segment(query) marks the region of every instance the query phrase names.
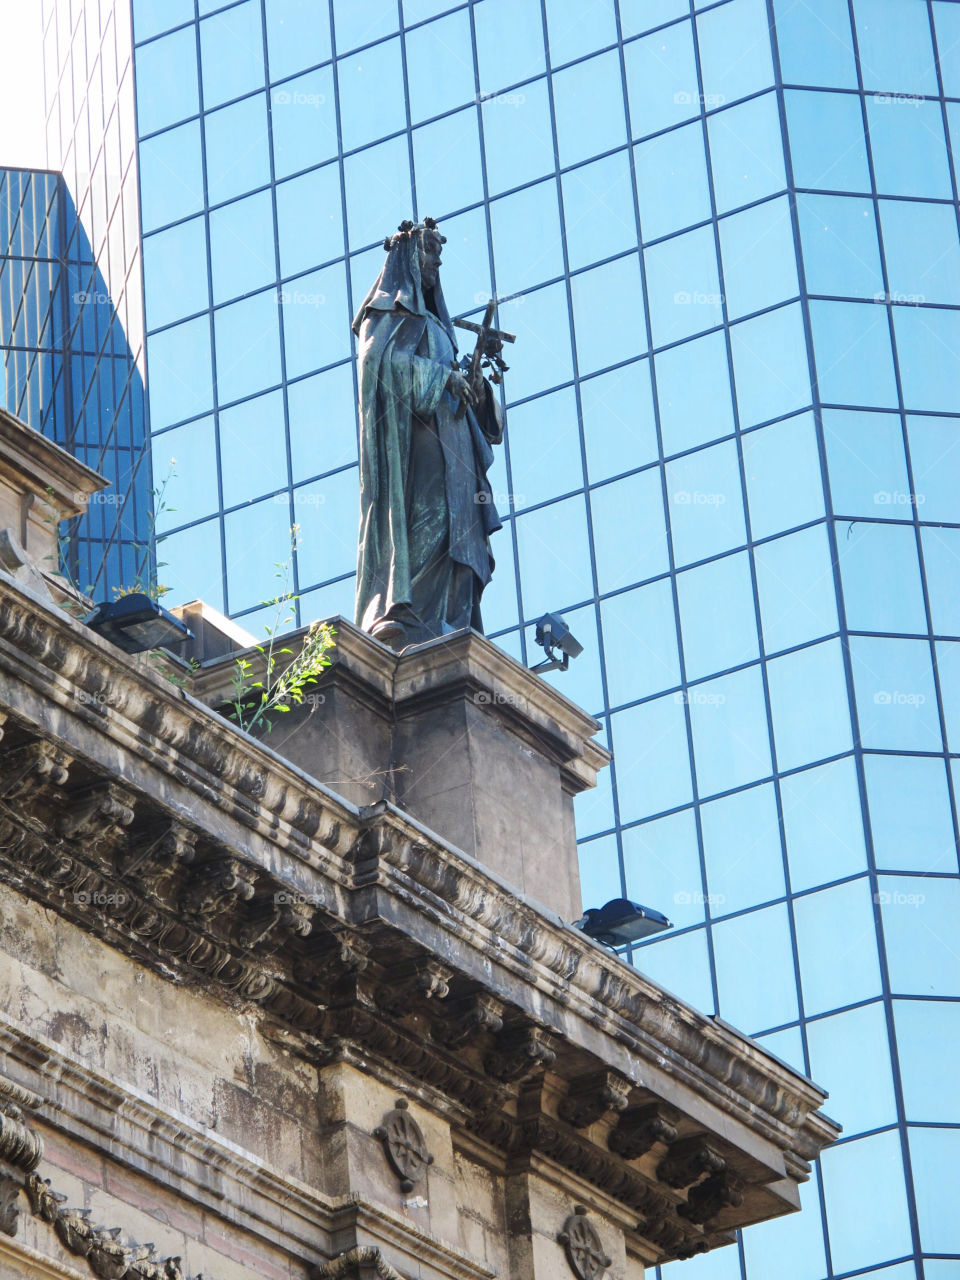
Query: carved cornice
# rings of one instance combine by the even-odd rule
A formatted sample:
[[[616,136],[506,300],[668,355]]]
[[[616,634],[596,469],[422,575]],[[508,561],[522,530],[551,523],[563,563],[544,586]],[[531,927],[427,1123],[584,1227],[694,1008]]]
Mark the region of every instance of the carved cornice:
[[[354,1248],[340,1255],[332,1261],[310,1269],[311,1280],[405,1280],[400,1272],[385,1260],[380,1250],[376,1247],[367,1246]]]

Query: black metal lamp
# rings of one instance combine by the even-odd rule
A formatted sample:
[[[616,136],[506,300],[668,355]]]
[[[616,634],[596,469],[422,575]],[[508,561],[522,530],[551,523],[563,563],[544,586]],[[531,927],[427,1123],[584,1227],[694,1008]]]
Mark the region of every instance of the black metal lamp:
[[[631,943],[672,927],[671,922],[661,913],[625,898],[618,898],[610,901],[600,908],[588,908],[574,926],[595,940],[612,947]]]
[[[191,638],[193,634],[185,624],[144,593],[130,593],[114,601],[99,604],[84,621],[95,632],[128,653],[136,653],[180,643]]]

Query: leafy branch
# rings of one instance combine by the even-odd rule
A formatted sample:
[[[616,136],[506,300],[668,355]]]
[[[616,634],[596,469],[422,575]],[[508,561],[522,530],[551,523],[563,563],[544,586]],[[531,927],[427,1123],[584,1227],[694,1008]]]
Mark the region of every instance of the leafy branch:
[[[138,557],[135,580],[131,585],[116,586],[112,588],[114,597],[118,599],[136,593],[144,593],[157,603],[171,588],[160,583],[155,575],[149,572],[150,551],[164,540],[165,535],[156,536],[157,519],[165,512],[174,513],[176,509],[168,505],[165,495],[170,482],[176,477],[175,467],[176,459],[171,457],[169,468],[159,487],[151,489],[150,493],[154,501],[152,508],[147,512],[148,536],[146,543],[132,543]],[[156,568],[158,572],[167,562],[157,561]]]

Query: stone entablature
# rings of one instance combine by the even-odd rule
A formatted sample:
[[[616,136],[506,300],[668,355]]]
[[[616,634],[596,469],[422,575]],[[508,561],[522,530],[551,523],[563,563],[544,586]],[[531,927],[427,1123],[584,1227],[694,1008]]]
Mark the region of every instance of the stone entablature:
[[[652,1264],[729,1241],[732,1228],[793,1209],[810,1160],[837,1132],[819,1111],[824,1093],[729,1028],[690,1009],[389,803],[355,807],[238,730],[141,662],[124,655],[6,576],[0,574],[0,691],[5,719],[0,758],[0,880],[56,912],[64,929],[81,929],[157,975],[255,1021],[258,1037],[319,1073],[322,1118],[316,1141],[336,1143],[340,1158],[315,1176],[331,1201],[357,1192],[394,1213],[421,1219],[431,1235],[454,1249],[466,1230],[463,1170],[483,1171],[493,1217],[522,1205],[529,1229],[491,1274],[546,1277],[564,1255],[558,1237],[576,1199],[598,1222],[616,1277],[632,1258]],[[409,1204],[374,1132],[400,1097],[407,1098],[432,1156],[426,1208]],[[398,1234],[353,1226],[334,1234],[330,1260],[358,1248],[380,1248],[387,1266],[404,1257]],[[423,1276],[470,1274],[438,1259]],[[356,1257],[349,1265],[363,1276],[376,1264]]]

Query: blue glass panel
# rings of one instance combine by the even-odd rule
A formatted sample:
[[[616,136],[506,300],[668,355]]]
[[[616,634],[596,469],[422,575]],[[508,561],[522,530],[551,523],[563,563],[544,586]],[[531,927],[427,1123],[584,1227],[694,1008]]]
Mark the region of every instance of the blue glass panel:
[[[690,11],[690,0],[619,0],[622,31],[624,37],[642,34],[660,25],[681,17],[688,16]]]
[[[678,929],[701,923],[704,917],[704,894],[700,867],[694,811],[689,808],[663,818],[625,830],[622,835],[627,897],[662,910]]]
[[[571,387],[510,408],[508,433],[512,478],[514,489],[512,505],[521,509],[583,487],[583,478],[575,395]],[[505,509],[497,502],[498,510]]]
[[[928,13],[923,5],[917,5],[908,0],[856,0],[854,7],[863,86],[865,90],[877,90],[903,94],[938,94],[938,88]]]
[[[581,843],[578,848],[582,897],[583,903],[598,906],[622,894],[616,837],[611,835],[602,838]]]
[[[490,206],[490,213],[498,287],[503,293],[514,293],[562,274],[563,268],[560,223],[556,183],[552,179],[493,202]]]
[[[340,178],[338,165],[328,165],[277,185],[275,189],[281,276],[288,277],[343,255],[344,247],[340,194]]]
[[[759,665],[692,687],[687,692],[699,793],[707,796],[747,784],[771,773],[769,740],[763,691]]]
[[[789,205],[785,198],[764,203],[722,220],[719,225],[727,315],[733,319],[784,301],[799,294],[795,249]]]
[[[569,265],[573,270],[637,245],[637,235],[628,152],[620,151],[613,155],[573,170],[561,176],[564,207],[564,221]],[[632,303],[639,308],[642,302],[639,296]]]
[[[356,566],[359,501],[359,473],[357,468],[351,468],[294,490],[296,519],[301,528],[298,550],[299,577],[302,585],[311,585],[351,571]]]
[[[892,1131],[846,1143],[824,1152],[821,1161],[833,1266],[841,1273],[911,1253],[912,1248],[899,1134]]]
[[[907,417],[907,429],[916,493],[916,503],[921,520],[934,522],[943,521],[955,523],[959,521],[957,496],[960,491],[960,451],[956,447],[958,436],[958,423],[955,418]],[[943,353],[938,353],[938,359],[943,358]]]
[[[200,36],[204,105],[207,109],[262,87],[265,77],[261,6],[256,0],[248,1],[203,20],[200,24]]]
[[[829,1092],[828,1114],[843,1125],[844,1137],[889,1125],[897,1113],[892,1077],[887,1029],[883,1005],[879,1002],[809,1023],[807,1029],[811,1077],[819,1082],[828,1082]],[[869,1071],[864,1070],[864,1063],[870,1063]]]
[[[572,358],[569,319],[565,286],[561,283],[520,297],[499,309],[500,320],[506,329],[517,334],[517,349],[524,352],[522,360],[508,361],[512,366],[506,378],[507,397],[517,399],[572,379]],[[449,257],[449,243],[445,251]]]
[[[619,57],[616,51],[611,51],[554,74],[553,81],[559,157],[561,166],[573,164],[595,154],[621,146],[627,141]]]
[[[271,289],[218,310],[214,313],[217,362],[217,387],[218,403],[223,404],[280,383],[280,346],[277,322],[277,292]]]
[[[701,928],[674,937],[668,936],[660,941],[633,950],[633,963],[639,971],[666,989],[688,1002],[701,1011],[712,1011],[714,1002],[705,929]]]
[[[764,0],[732,0],[731,3],[714,8],[698,16],[697,23],[704,101],[706,111],[769,87],[774,83],[767,12]]]
[[[157,485],[163,488],[163,504],[158,503],[154,494],[155,528],[158,534],[210,515],[218,509],[216,449],[212,416],[202,419],[153,437],[151,447],[158,475]],[[158,465],[160,458],[169,459],[169,470],[163,463],[163,476],[159,475],[162,468]],[[157,553],[159,560],[164,560],[162,541]],[[164,581],[162,566],[159,571],[160,580]]]
[[[772,653],[835,632],[838,628],[836,600],[830,553],[825,526],[820,525],[758,546],[754,553],[765,652]]]
[[[776,1275],[779,1280],[819,1280],[827,1274],[818,1190],[818,1169],[814,1167],[810,1181],[799,1185],[801,1208],[800,1213],[789,1213],[775,1219],[752,1225],[742,1236],[748,1276],[752,1278]],[[765,1037],[762,1043],[766,1046],[776,1041],[779,1037]]]
[[[788,528],[821,518],[824,514],[823,491],[814,420],[811,414],[804,414],[744,435],[742,443],[752,534],[754,538],[763,538]]]
[[[960,1226],[957,1222],[948,1179],[943,1176],[944,1171],[955,1167],[960,1155],[960,1130],[910,1127],[909,1142],[921,1244],[925,1252],[957,1255],[960,1250]]]
[[[284,489],[283,502],[289,501],[286,491],[288,480],[282,392],[276,391],[219,412],[220,452],[224,506],[229,507]]]
[[[228,595],[230,612],[268,602],[282,586],[274,576],[276,565],[291,561],[289,495],[282,494],[279,501],[269,499],[240,508],[224,517]]]
[[[270,182],[269,137],[265,94],[258,94],[207,115],[204,119],[209,204],[214,205]]]
[[[395,37],[338,61],[338,81],[343,147],[347,150],[361,146],[381,136],[393,133],[405,126],[404,113],[397,107],[404,99],[400,43]]]
[[[796,198],[807,288],[810,293],[871,298],[882,294],[884,289],[874,211],[872,201],[850,197],[804,194]]]
[[[203,209],[204,194],[199,122],[194,122],[142,142],[139,149],[141,212],[144,233]]]
[[[398,6],[394,0],[366,0],[360,5],[354,0],[334,0],[334,25],[337,49],[340,54],[376,40],[397,30],[398,22]]]
[[[647,586],[610,597],[601,603],[609,702],[614,707],[680,685],[680,672],[673,596],[669,579],[662,579]]]
[[[614,817],[612,787],[612,770],[608,768],[599,773],[597,787],[583,792],[574,798],[574,810],[577,834],[585,837],[614,827]],[[582,901],[604,903],[621,892],[619,881],[619,863],[614,849],[612,865],[604,873],[599,866],[591,869],[590,875],[603,876],[604,884],[614,884],[613,892],[602,896],[599,885],[592,879],[589,884],[582,880]],[[605,731],[598,736],[603,745],[607,745],[607,736]],[[581,876],[583,876],[583,861],[581,857]],[[497,644],[502,646],[502,638],[498,638]],[[593,893],[588,892],[592,887]]]
[[[903,306],[892,309],[905,408],[909,410],[930,410],[936,412],[955,412],[960,410],[960,311]],[[932,518],[925,512],[925,518]]]
[[[488,97],[482,103],[482,115],[489,194],[494,195],[555,171],[556,166],[547,85],[545,78],[523,86],[522,91]]]
[[[781,770],[796,768],[817,759],[847,751],[853,746],[842,655],[839,641],[832,640],[770,660],[767,665],[771,709],[778,764]]]
[[[213,300],[215,304],[254,290],[276,280],[272,201],[270,191],[264,191],[224,206],[209,214]]]
[[[857,88],[857,77],[847,0],[806,0],[801,6],[790,0],[774,0],[774,10],[783,82],[842,88]]]
[[[798,1014],[792,951],[786,906],[779,904],[716,924],[712,930],[719,997],[719,1012],[725,1020],[750,1033],[795,1020]],[[764,981],[745,982],[744,974],[763,972]]]
[[[270,80],[276,81],[327,60],[331,57],[330,27],[328,6],[308,0],[265,0],[265,12]]]
[[[414,123],[436,116],[475,99],[476,94],[468,10],[462,9],[448,17],[413,30],[406,36],[407,77],[411,118]]]
[[[699,88],[692,39],[691,23],[687,20],[624,46],[625,64],[633,137],[641,137],[654,133],[699,114]]]
[[[941,696],[947,739],[951,751],[955,754],[960,753],[960,643],[951,641],[937,641],[936,646],[936,661],[939,674]]]
[[[865,98],[877,189],[882,194],[925,196],[949,199],[952,192],[940,104],[915,99],[876,95]]]
[[[660,352],[655,358],[656,376],[664,455],[669,455],[733,433],[734,421],[726,343],[723,332],[715,332]]]
[[[881,991],[881,980],[876,948],[873,906],[868,878],[863,878],[794,899],[794,909],[804,1006],[807,1016],[878,996]]]
[[[324,587],[302,594],[299,601],[301,624],[306,625],[315,620],[322,620],[340,616],[350,620],[354,618],[355,574],[347,578],[330,584]]]
[[[536,618],[548,611],[559,611],[593,596],[593,585],[589,559],[584,498],[580,495],[548,506],[519,517],[516,522],[524,613],[529,618]]]
[[[151,375],[151,394],[150,398],[151,424],[155,430],[212,409],[213,399],[209,318],[205,315],[196,319],[152,335],[147,342],[147,354]]]
[[[713,228],[703,227],[645,248],[644,257],[653,344],[664,345],[715,327],[722,322],[722,305]]]
[[[960,295],[960,242],[957,231],[956,209],[952,206],[926,203],[882,200],[879,204],[890,293],[894,302],[921,303],[956,303]]]
[[[800,304],[793,304],[731,326],[730,337],[741,429],[804,408],[812,399],[806,341]]]
[[[192,0],[133,0],[133,15],[135,39],[138,43],[193,19],[194,11]]]
[[[641,360],[594,378],[582,381],[580,385],[582,417],[588,474],[591,484],[656,460],[658,450],[653,409],[649,360]]]
[[[925,634],[927,628],[915,533],[913,526],[857,522],[838,538],[837,545],[847,623],[852,630]],[[888,590],[891,580],[897,584],[896,592]]]
[[[271,90],[271,121],[276,175],[279,179],[327,160],[337,153],[336,117],[332,70],[328,67],[287,82]]]
[[[783,865],[776,800],[772,784],[763,784],[702,805],[700,811],[709,905],[712,917],[717,917],[781,897],[784,893]]]
[[[135,54],[138,124],[140,133],[145,135],[196,114],[200,108],[197,78],[196,33],[191,25],[139,48]]]
[[[723,213],[781,190],[786,186],[780,125],[775,94],[768,94],[722,111],[707,119],[714,187],[718,212]]]
[[[201,524],[191,526],[164,539],[162,543],[162,582],[171,589],[163,600],[167,607],[200,598],[220,610],[224,608],[220,534],[220,522],[215,519]]]
[[[903,750],[940,751],[942,747],[929,646],[926,641],[890,638],[854,637],[849,640],[862,745],[868,748]]]
[[[599,590],[603,593],[667,572],[668,558],[659,469],[654,468],[592,490],[590,495]]]
[[[351,366],[346,364],[321,374],[292,383],[288,388],[288,406],[291,450],[294,482],[357,461],[356,400]]]
[[[752,583],[747,552],[711,561],[677,576],[677,587],[686,676],[689,681],[755,660],[759,656]]]
[[[960,636],[960,580],[957,573],[957,567],[960,560],[960,529],[939,529],[926,527],[921,529],[922,550],[934,633],[939,635]]]
[[[206,238],[203,218],[195,218],[143,240],[143,258],[146,322],[148,328],[156,328],[187,316],[208,306]]]
[[[540,0],[486,0],[475,11],[476,46],[481,92],[487,94],[544,73],[545,61]]]
[[[956,923],[960,900],[960,881],[943,877],[903,876],[879,876],[877,897],[881,907],[885,945],[891,989],[894,994],[934,996],[960,996],[960,957],[956,945]]]
[[[413,131],[413,141],[418,209],[438,218],[451,211],[480,201],[483,196],[479,138],[476,109],[472,107]],[[457,162],[451,165],[451,156],[456,156]]]
[[[442,279],[445,297],[452,315],[461,315],[472,308],[483,308],[491,296],[489,244],[483,208],[479,208],[445,220],[441,229],[448,240],[443,249]],[[515,317],[507,322],[506,312],[499,310],[499,323],[510,332],[519,332]],[[510,386],[515,385],[514,360],[507,359],[511,367]],[[529,341],[523,338],[523,349],[528,358],[531,354]],[[466,335],[461,334],[458,340],[465,349]],[[482,318],[482,309],[474,312],[475,320]],[[522,306],[526,300],[522,297],[517,305]],[[364,284],[365,291],[371,281]],[[569,347],[569,334],[565,340]]]
[[[810,312],[820,397],[826,402],[896,407],[898,402],[886,308],[866,303],[811,302]]]
[[[401,221],[411,216],[412,203],[407,142],[405,137],[399,137],[345,158],[343,164],[346,193],[348,230],[350,245],[354,249],[379,241],[394,231]]]
[[[784,824],[792,888],[797,891],[867,869],[856,771],[853,759],[849,757],[783,778],[781,784]]]
[[[294,377],[350,356],[350,317],[347,302],[344,266],[339,263],[286,284],[280,292],[283,306],[284,342],[287,376]]]
[[[864,763],[876,862],[879,867],[893,870],[957,872],[957,853],[944,762],[939,759],[915,756],[865,755]]]
[[[692,797],[688,745],[683,703],[674,694],[611,715],[611,733],[616,762],[621,822],[628,822],[690,803]]]
[[[859,515],[910,520],[912,511],[900,419],[897,415],[824,409],[822,417],[833,508],[838,515]]]
[[[960,11],[948,0],[935,0],[932,6],[937,37],[938,54],[944,92],[949,97],[960,97]]]
[[[638,144],[633,148],[643,240],[647,242],[710,218],[711,208],[704,142],[703,124],[699,120],[661,136]]]
[[[635,253],[626,257],[573,276],[571,280],[571,294],[579,370],[581,374],[588,374],[609,365],[631,359],[648,347],[645,320],[641,302],[642,288],[639,258]]]
[[[960,1097],[954,1085],[955,1064],[960,1053],[960,1003],[941,1001],[894,1000],[893,1006],[906,1121],[925,1122],[960,1123]]]
[[[733,442],[726,442],[677,459],[667,464],[666,470],[674,553],[678,565],[688,564],[742,544],[746,541],[737,450]]]
[[[575,0],[546,0],[547,28],[551,65],[557,66],[606,46],[617,44],[616,0],[602,0],[586,8]]]
[[[492,580],[484,590],[482,602],[482,618],[486,635],[490,635],[506,627],[518,628],[519,619],[516,581],[517,576],[511,528],[506,526],[504,532],[498,535],[493,545],[496,567]],[[519,630],[511,632],[518,661],[524,661],[520,651]],[[496,643],[509,651],[510,640],[498,635]],[[495,503],[502,514],[506,505],[500,507],[501,495],[495,493]],[[610,821],[591,829],[595,831],[609,828],[614,824]],[[577,828],[581,836],[590,834],[590,830]]]
[[[784,93],[794,179],[797,186],[842,191],[869,192],[871,188],[867,159],[860,99],[854,95],[796,90]]]

